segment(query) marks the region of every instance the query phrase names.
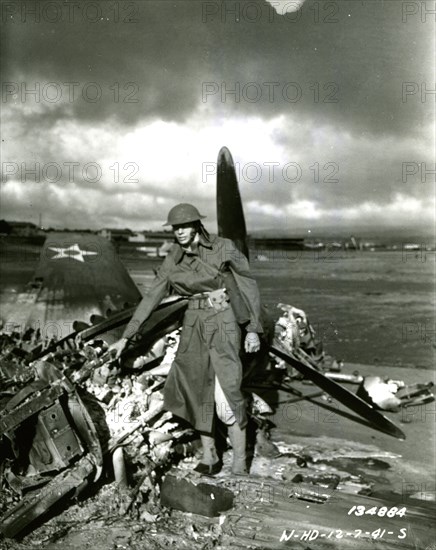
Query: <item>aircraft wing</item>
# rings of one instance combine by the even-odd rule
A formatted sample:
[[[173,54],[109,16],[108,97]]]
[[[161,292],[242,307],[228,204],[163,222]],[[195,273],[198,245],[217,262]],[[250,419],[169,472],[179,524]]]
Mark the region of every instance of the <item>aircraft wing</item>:
[[[52,233],[46,238],[33,279],[26,287],[26,291],[18,294],[14,303],[5,304],[1,316],[6,325],[17,326],[21,330],[27,327],[41,330],[42,336],[62,338],[73,332],[73,322],[78,321],[89,323],[91,315],[101,318],[106,316],[108,311],[115,312],[137,303],[141,299],[141,295],[109,240],[93,234],[65,233]]]

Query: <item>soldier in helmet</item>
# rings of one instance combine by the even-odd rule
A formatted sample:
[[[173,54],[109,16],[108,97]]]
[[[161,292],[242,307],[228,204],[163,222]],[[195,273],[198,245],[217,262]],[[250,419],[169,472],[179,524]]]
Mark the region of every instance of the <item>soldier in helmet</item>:
[[[257,352],[261,346],[258,334],[262,332],[260,321],[260,299],[257,284],[250,273],[247,259],[235,246],[231,240],[208,234],[201,221],[204,217],[193,205],[183,203],[177,205],[170,210],[166,224],[172,226],[176,241],[164,261],[150,289],[138,306],[120,341],[112,346],[119,356],[129,340],[171,289],[177,293],[189,299],[183,322],[182,334],[176,356],[168,376],[164,390],[164,406],[174,414],[186,420],[200,433],[203,449],[203,458],[194,470],[201,473],[212,475],[220,471],[222,464],[217,454],[213,432],[214,414],[227,425],[233,449],[233,474],[246,474],[246,411],[244,399],[241,391],[242,367],[239,356],[241,340],[240,323],[244,326],[246,333],[244,348],[247,353]]]

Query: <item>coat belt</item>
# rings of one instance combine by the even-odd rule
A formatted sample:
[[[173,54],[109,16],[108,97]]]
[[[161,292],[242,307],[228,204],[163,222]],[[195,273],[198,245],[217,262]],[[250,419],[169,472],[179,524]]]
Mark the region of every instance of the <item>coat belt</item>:
[[[209,298],[190,298],[188,304],[188,309],[205,309],[212,308]]]

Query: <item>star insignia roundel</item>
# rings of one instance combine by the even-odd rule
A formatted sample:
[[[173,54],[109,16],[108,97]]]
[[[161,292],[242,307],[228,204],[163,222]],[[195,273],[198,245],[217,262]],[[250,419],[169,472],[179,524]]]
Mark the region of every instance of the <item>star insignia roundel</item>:
[[[94,256],[99,253],[94,251],[82,250],[78,244],[76,243],[67,248],[59,247],[47,247],[56,253],[51,259],[52,260],[62,259],[64,258],[76,260],[80,262],[84,262],[84,256]]]

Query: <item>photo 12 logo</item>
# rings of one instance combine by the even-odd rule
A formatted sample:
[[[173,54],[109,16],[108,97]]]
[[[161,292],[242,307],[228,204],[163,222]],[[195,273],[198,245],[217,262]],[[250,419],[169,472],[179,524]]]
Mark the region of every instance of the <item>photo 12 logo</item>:
[[[435,183],[436,181],[436,165],[434,164],[430,165],[427,169],[427,163],[423,162],[410,161],[402,163],[402,183],[409,183],[410,178],[414,182],[419,181],[422,183],[428,183],[426,182]]]
[[[435,482],[424,481],[419,482],[419,481],[414,480],[412,481],[404,481],[402,484],[402,493],[403,501],[409,498],[414,498],[430,502],[435,502],[436,498],[436,487]]]
[[[405,342],[415,341],[419,341],[425,344],[436,343],[436,329],[435,322],[429,319],[422,322],[407,322],[402,325],[402,341]]]
[[[112,101],[115,103],[138,103],[137,94],[139,90],[138,84],[134,82],[121,83],[115,82],[109,86],[103,86],[96,82],[87,82],[83,83],[77,82],[34,82],[30,83],[24,82],[19,82],[7,81],[2,83],[2,103],[46,103],[53,104],[61,102],[72,103],[81,100],[87,103],[96,103],[100,101]]]
[[[140,2],[126,1],[91,1],[85,0],[79,1],[73,0],[69,1],[53,0],[44,1],[38,0],[6,1],[1,1],[1,19],[4,24],[11,24],[26,23],[30,24],[41,23],[49,23],[54,24],[62,22],[73,23],[99,23],[103,22],[114,23],[125,23],[130,24],[139,22]]]
[[[414,261],[414,262],[418,261],[419,262],[424,263],[428,261],[436,262],[436,248],[435,244],[426,243],[418,242],[406,242],[402,244],[401,248],[402,254],[402,260],[404,263]]]
[[[293,82],[279,82],[275,81],[269,82],[219,82],[209,81],[202,83],[202,102],[207,103],[213,100],[223,103],[239,103],[243,102],[253,104],[265,101],[272,103],[284,101],[291,104],[298,103],[304,99],[314,103],[339,103],[339,85],[335,82],[331,81],[327,82],[309,82],[305,83]]]
[[[110,177],[104,177],[102,165],[94,161],[83,163],[72,161],[64,161],[63,163],[53,162],[42,163],[38,162],[3,162],[1,166],[1,182],[4,183],[11,180],[17,180],[23,183],[29,182],[40,183],[47,183],[51,184],[60,182],[65,183],[99,183],[102,179],[108,182],[111,181],[115,183],[137,183],[140,181],[135,177],[139,172],[139,167],[136,163],[132,162],[123,163],[115,162],[108,168]]]
[[[409,22],[410,20],[415,21],[419,18],[422,23],[433,22],[436,18],[436,2],[420,1],[415,1],[403,1],[401,4],[402,22],[405,23]]]
[[[315,24],[329,24],[338,23],[345,13],[339,6],[339,2],[327,0],[318,1],[290,0],[244,1],[217,0],[200,2],[202,23],[239,24],[251,24],[261,21],[269,23],[277,22],[283,24],[295,24],[305,19]]]
[[[434,96],[433,101],[436,101],[436,87],[434,83],[432,88],[428,88],[428,84],[425,82],[418,83],[416,82],[402,82],[402,102],[405,103],[409,102],[409,96],[416,96],[414,100],[420,99],[421,103],[427,103],[427,95]]]
[[[312,182],[316,184],[321,183],[328,183],[339,184],[339,166],[336,162],[330,161],[321,163],[317,161],[306,167],[297,162],[291,161],[284,163],[277,161],[266,161],[262,163],[251,161],[244,163],[236,162],[234,166],[237,177],[239,182],[256,183],[261,181],[269,183],[297,183],[303,180]],[[213,181],[217,174],[217,162],[202,162],[202,183],[208,183],[209,177]]]

